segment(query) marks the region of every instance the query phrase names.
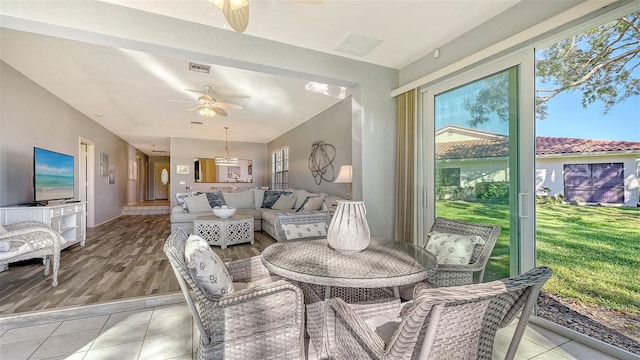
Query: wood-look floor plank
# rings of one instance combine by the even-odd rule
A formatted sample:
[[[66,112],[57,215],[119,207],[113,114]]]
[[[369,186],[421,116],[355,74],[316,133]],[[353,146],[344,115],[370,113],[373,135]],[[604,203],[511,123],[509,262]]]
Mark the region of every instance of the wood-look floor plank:
[[[178,283],[163,250],[164,242],[170,233],[169,215],[150,215],[146,216],[122,216],[97,227],[87,229],[86,247],[75,244],[62,251],[60,269],[58,275],[59,285],[55,288],[51,287],[51,276],[44,277],[42,260],[36,259],[10,264],[8,270],[0,273],[0,316],[26,312],[112,301],[144,296],[174,293],[179,291]],[[213,247],[214,251],[226,262],[258,255],[274,241],[267,233],[255,232],[255,245],[247,244],[233,245],[224,250],[218,247]]]

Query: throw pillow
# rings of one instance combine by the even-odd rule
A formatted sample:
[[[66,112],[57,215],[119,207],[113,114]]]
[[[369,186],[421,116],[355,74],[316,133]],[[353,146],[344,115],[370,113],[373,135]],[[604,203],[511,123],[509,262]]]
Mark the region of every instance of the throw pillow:
[[[185,246],[185,262],[190,274],[202,291],[211,295],[217,296],[229,294],[234,291],[232,279],[224,263],[215,252],[211,249],[206,241],[200,237],[195,235],[190,235]]]
[[[301,190],[297,190],[293,191],[292,196],[296,198],[296,203],[294,207],[294,209],[299,210],[303,205],[307,199],[309,197],[313,197],[318,196],[321,194],[314,193],[310,193],[305,190],[299,189]]]
[[[301,213],[302,212],[316,211],[321,210],[324,200],[324,196],[318,196],[314,197],[308,197],[305,202],[300,209]]]
[[[264,208],[272,208],[273,204],[278,200],[281,195],[291,195],[292,193],[293,192],[288,192],[281,190],[266,190],[264,194],[263,202],[261,207]]]
[[[189,212],[193,213],[202,212],[211,212],[212,209],[207,198],[206,194],[203,193],[198,195],[184,198],[184,200]]]
[[[254,198],[254,192],[249,189],[248,190],[239,192],[229,193],[223,193],[224,198],[226,203],[229,207],[234,207],[238,209],[249,209],[254,208],[255,201]]]
[[[289,240],[304,238],[309,237],[322,237],[326,236],[327,232],[327,227],[326,223],[320,222],[319,223],[301,224],[283,224],[282,227],[286,239]]]
[[[0,234],[2,234],[8,232],[1,224],[0,227]]]
[[[217,191],[219,192],[207,192],[206,195],[211,208],[213,208],[217,206],[220,207],[227,204],[226,203],[224,197],[222,193],[223,192]]]
[[[475,236],[463,235],[448,233],[433,232],[429,233],[425,249],[435,255],[439,264],[456,264],[461,265],[470,263],[473,252],[476,245],[484,245],[485,243],[481,236]]]
[[[185,193],[177,192],[176,195],[177,203],[182,206],[185,212],[189,212],[188,208],[184,201],[185,197],[189,197],[193,194],[189,193]]]
[[[263,201],[265,190],[263,189],[253,189],[254,193],[254,207],[257,209],[261,208]]]
[[[287,196],[285,195],[281,195],[278,199],[272,206],[271,208],[277,210],[291,210],[295,204],[296,200],[296,198]]]

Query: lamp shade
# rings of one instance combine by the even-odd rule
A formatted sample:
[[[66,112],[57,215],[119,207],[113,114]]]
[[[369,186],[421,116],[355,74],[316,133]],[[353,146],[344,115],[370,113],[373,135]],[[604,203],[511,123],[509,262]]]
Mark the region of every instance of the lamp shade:
[[[339,170],[338,174],[335,180],[333,181],[336,183],[352,183],[352,165],[342,165]]]

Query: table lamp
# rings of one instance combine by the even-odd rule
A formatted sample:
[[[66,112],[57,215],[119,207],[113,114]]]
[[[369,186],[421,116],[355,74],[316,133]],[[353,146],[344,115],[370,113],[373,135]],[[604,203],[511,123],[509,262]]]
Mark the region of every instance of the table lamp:
[[[339,170],[338,174],[335,180],[334,179],[334,183],[346,183],[347,185],[347,192],[346,199],[350,201],[350,191],[352,180],[352,165],[342,165]]]

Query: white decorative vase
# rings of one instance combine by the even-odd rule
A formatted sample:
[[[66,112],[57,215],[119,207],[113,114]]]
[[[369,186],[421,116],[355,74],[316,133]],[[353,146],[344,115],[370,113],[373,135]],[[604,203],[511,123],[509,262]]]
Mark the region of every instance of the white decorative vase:
[[[337,251],[346,254],[351,254],[359,252],[367,248],[370,243],[370,232],[366,218],[366,209],[363,201],[345,201],[339,200],[336,211],[329,226],[327,234],[327,239],[330,246]]]

